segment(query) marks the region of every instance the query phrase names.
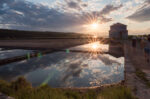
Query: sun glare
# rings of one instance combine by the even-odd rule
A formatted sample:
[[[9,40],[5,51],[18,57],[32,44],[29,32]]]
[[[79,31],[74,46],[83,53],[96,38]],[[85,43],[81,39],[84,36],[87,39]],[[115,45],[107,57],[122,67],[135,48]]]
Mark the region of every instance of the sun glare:
[[[83,25],[84,28],[85,26],[85,30],[86,28],[88,32],[94,32],[94,33],[99,31],[100,29],[100,23],[96,22],[90,22],[87,24]]]
[[[95,51],[98,47],[98,45],[97,44],[93,44],[92,47]]]
[[[95,35],[92,37],[96,39],[98,37]]]
[[[92,43],[91,48],[92,51],[98,51],[98,50],[100,46],[99,42],[95,42],[97,43]]]
[[[93,29],[97,29],[99,25],[98,23],[94,23],[92,24],[91,25],[92,30]]]

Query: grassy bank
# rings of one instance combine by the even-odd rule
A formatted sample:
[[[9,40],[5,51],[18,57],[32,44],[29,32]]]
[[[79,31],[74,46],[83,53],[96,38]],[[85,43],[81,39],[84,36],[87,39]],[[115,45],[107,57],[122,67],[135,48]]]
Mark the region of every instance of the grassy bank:
[[[136,98],[132,96],[130,89],[125,87],[125,86],[120,85],[118,86],[109,87],[99,90],[101,89],[94,89],[96,90],[91,89],[84,91],[86,92],[81,92],[77,90],[64,89],[56,88],[51,88],[51,87],[47,85],[41,86],[34,88],[33,88],[29,82],[27,82],[25,78],[21,77],[17,79],[17,80],[10,83],[6,82],[7,81],[0,80],[0,92],[6,95],[8,95],[14,97],[16,99],[136,99]]]

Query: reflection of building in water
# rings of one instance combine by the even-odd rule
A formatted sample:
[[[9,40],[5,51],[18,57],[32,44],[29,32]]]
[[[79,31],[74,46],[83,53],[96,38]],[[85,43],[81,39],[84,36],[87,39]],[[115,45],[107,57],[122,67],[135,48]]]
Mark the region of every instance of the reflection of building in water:
[[[109,35],[110,38],[121,39],[127,39],[128,37],[128,33],[127,26],[123,24],[119,23],[115,23],[117,24],[113,24],[110,28]]]
[[[119,57],[123,57],[124,55],[123,44],[109,44],[109,52],[112,56]]]

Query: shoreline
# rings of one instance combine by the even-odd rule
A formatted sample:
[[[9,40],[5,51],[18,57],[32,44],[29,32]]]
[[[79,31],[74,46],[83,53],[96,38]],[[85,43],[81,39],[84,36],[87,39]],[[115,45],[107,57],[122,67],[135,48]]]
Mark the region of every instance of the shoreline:
[[[106,88],[117,86],[119,86],[123,85],[124,86],[125,85],[125,81],[123,80],[121,81],[116,83],[108,84],[104,84],[100,86],[88,87],[70,87],[62,88],[64,87],[54,88],[55,89],[60,89],[67,90],[78,91],[81,92],[79,91],[84,92],[85,92],[89,90],[102,90]]]

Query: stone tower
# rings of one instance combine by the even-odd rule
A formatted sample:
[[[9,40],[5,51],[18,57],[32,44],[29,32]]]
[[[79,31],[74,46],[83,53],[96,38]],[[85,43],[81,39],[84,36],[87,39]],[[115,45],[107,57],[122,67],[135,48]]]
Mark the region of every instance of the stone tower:
[[[117,23],[112,25],[111,24],[109,34],[109,38],[120,39],[127,39],[128,38],[128,34],[127,25],[121,24],[122,23]]]

